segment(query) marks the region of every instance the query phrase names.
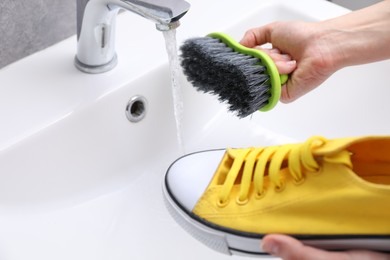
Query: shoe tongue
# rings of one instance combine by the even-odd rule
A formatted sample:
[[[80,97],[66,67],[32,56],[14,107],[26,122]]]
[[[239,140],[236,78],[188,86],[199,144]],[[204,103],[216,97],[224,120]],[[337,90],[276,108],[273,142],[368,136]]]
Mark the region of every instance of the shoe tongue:
[[[346,166],[352,169],[353,167],[353,165],[351,159],[351,154],[350,152],[346,150],[343,150],[338,152],[323,156],[323,161],[330,163],[344,164]]]
[[[341,138],[339,139],[332,139],[327,141],[326,144],[314,149],[313,154],[316,156],[322,156],[334,154],[348,149],[346,148],[360,139],[356,138]]]
[[[351,160],[351,151],[348,150],[349,146],[357,142],[362,141],[362,138],[355,138],[352,137],[348,138],[344,138],[328,140],[325,145],[317,148],[313,151],[314,156],[318,156],[323,158],[323,161],[330,163],[336,163],[343,164],[352,169],[353,168],[353,164]]]

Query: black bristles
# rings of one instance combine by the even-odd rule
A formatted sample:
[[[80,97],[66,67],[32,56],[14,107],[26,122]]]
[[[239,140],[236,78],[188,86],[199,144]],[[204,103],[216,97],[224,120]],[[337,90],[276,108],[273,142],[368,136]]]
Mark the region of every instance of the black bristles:
[[[264,66],[259,65],[260,59],[237,52],[232,49],[217,39],[209,37],[199,37],[186,40],[181,47],[181,65],[188,80],[198,90],[217,95],[220,101],[229,103],[229,110],[236,112],[238,117],[242,118],[251,114],[268,103],[270,86],[269,77]]]

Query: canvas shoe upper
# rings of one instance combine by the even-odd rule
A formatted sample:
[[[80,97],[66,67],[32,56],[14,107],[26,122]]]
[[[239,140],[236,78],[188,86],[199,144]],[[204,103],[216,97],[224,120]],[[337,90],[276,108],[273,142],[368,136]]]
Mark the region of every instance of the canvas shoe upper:
[[[277,146],[206,151],[184,156],[171,165],[166,175],[164,187],[168,207],[177,220],[196,237],[215,249],[227,253],[237,252],[253,254],[262,254],[258,243],[264,234],[273,233],[282,233],[292,235],[310,244],[328,249],[362,248],[386,251],[390,251],[390,137],[365,137],[328,140],[322,137],[314,137],[301,144],[292,144]]]

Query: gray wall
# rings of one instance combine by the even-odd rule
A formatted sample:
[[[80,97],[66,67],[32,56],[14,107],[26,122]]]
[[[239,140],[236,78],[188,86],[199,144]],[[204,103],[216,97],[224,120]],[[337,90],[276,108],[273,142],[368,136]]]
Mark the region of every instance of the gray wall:
[[[37,51],[41,50],[76,33],[76,0],[0,0],[0,68]],[[336,3],[352,9],[360,8],[378,1],[379,0],[332,0]]]
[[[43,49],[76,33],[76,0],[0,0],[0,68],[6,65],[35,52]]]
[[[335,3],[353,10],[359,9],[376,3],[382,1],[380,0],[332,0],[331,2]]]

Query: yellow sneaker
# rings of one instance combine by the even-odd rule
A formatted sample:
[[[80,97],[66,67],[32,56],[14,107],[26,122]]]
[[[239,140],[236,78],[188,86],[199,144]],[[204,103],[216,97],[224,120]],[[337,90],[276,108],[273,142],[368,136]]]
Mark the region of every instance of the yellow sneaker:
[[[290,235],[309,245],[330,250],[365,249],[390,252],[390,136],[388,137],[368,137],[327,140],[322,137],[314,137],[301,144],[241,149],[234,149],[205,151],[184,156],[173,163],[167,172],[164,184],[164,195],[168,209],[178,223],[203,243],[215,250],[228,254],[264,254],[259,247],[263,235],[270,233],[281,233]]]

